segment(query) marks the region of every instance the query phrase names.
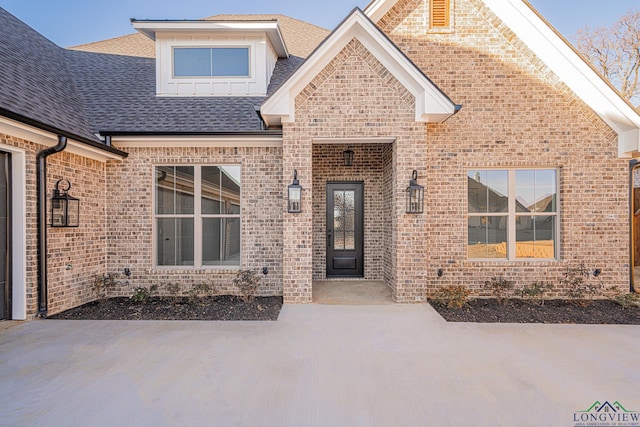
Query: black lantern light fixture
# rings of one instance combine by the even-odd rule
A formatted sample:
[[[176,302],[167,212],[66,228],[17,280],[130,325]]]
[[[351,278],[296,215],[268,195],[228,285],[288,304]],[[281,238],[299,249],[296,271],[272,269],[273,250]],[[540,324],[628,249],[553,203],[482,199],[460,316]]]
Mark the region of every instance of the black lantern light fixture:
[[[297,178],[297,170],[294,170],[294,175],[293,182],[288,187],[288,213],[300,213],[301,211],[302,189]]]
[[[353,166],[354,155],[354,151],[349,148],[348,146],[347,150],[343,151],[343,156],[344,166]]]
[[[411,214],[418,214],[423,213],[424,195],[424,187],[417,184],[417,180],[418,176],[417,170],[413,170],[412,177],[410,181],[409,186],[406,190],[406,213]]]
[[[51,201],[51,227],[79,227],[79,199],[67,194],[71,187],[69,180],[61,179],[56,182]]]

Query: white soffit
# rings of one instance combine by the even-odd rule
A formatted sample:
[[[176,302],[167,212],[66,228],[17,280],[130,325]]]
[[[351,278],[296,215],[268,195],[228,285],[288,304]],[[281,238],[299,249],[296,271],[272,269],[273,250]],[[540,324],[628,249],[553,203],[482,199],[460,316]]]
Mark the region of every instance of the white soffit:
[[[232,136],[217,136],[213,135],[209,136],[195,136],[179,135],[175,136],[167,135],[147,135],[143,136],[112,136],[112,146],[119,148],[146,148],[150,147],[177,148],[224,147],[232,148],[239,147],[273,147],[277,148],[282,147],[282,136],[269,135],[261,136],[246,136],[242,135]]]
[[[353,13],[335,30],[277,91],[263,103],[260,112],[267,125],[278,125],[283,122],[293,122],[295,118],[295,97],[335,58],[350,41],[356,38],[384,65],[402,85],[413,94],[416,100],[416,122],[441,123],[455,113],[459,108],[418,69],[363,13],[360,9],[355,9]]]
[[[14,137],[39,144],[48,147],[55,146],[58,142],[58,135],[6,118],[0,116],[0,132]],[[64,151],[99,161],[114,160],[122,160],[122,156],[72,139],[68,139],[67,146]]]
[[[187,21],[164,21],[138,20],[132,19],[131,22],[133,28],[155,41],[157,33],[201,33],[206,32],[229,33],[239,32],[244,33],[265,33],[280,58],[287,58],[289,55],[277,21],[211,21],[207,20]]]
[[[626,157],[640,151],[640,115],[606,83],[600,75],[579,55],[535,12],[533,8],[522,0],[483,0],[488,7],[579,97],[606,123],[618,134],[618,149],[620,157]]]

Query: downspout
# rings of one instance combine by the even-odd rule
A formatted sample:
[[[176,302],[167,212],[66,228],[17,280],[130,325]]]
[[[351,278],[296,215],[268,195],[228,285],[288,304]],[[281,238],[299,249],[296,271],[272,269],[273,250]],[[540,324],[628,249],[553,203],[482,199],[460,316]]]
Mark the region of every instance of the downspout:
[[[38,249],[37,253],[38,263],[38,316],[44,318],[47,314],[48,295],[47,290],[47,242],[46,187],[47,178],[46,167],[46,158],[51,155],[62,151],[66,148],[67,142],[67,137],[58,134],[58,141],[57,145],[41,150],[37,155],[37,169],[38,215],[37,214],[38,230],[37,236],[38,242]]]
[[[630,292],[634,292],[637,287],[635,283],[635,233],[640,232],[640,230],[635,230],[634,224],[635,210],[640,209],[640,206],[635,206],[634,189],[635,182],[634,181],[634,171],[640,163],[637,159],[630,160],[629,168],[630,176],[629,187],[630,195],[629,199],[630,207],[630,259]]]

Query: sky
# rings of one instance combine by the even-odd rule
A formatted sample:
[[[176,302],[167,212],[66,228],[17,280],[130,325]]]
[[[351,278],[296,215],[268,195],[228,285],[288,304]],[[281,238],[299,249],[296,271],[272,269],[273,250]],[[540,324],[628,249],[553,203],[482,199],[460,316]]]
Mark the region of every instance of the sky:
[[[143,19],[198,19],[221,13],[280,13],[333,30],[356,6],[364,9],[370,0],[325,0],[319,1],[297,0],[108,0],[0,0],[0,6],[5,9],[60,46],[65,47],[131,34],[130,18]],[[577,30],[587,25],[591,27],[609,26],[631,9],[640,10],[640,0],[607,0],[606,7],[602,6],[602,0],[529,0],[532,5],[570,41]]]

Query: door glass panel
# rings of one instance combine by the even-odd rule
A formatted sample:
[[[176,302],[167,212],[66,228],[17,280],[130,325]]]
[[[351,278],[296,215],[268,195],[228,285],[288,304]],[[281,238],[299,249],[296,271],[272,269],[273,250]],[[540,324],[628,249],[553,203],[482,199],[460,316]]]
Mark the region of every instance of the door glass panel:
[[[355,228],[354,224],[355,220],[355,212],[352,208],[351,210],[345,210],[345,230],[344,234],[345,244],[344,250],[355,250]]]
[[[344,209],[347,210],[351,210],[351,211],[355,209],[355,192],[353,191],[344,191],[344,196],[345,204]]]
[[[349,190],[334,190],[333,198],[334,200],[334,233],[333,242],[334,250],[355,250],[355,191]]]
[[[334,250],[344,250],[345,246],[344,235],[344,191],[340,190],[334,190],[333,198],[334,200],[334,239],[333,244]]]

